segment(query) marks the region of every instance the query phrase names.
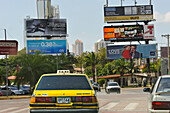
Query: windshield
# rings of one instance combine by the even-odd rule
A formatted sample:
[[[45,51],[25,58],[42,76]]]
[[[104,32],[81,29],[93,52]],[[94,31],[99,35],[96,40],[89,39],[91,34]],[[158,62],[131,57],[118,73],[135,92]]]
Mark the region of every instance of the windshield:
[[[87,76],[73,75],[55,75],[51,76],[46,76],[42,77],[36,89],[37,90],[92,90],[92,89],[89,83],[87,78],[85,77]]]
[[[108,86],[118,86],[118,84],[116,83],[109,83]]]
[[[159,83],[157,90],[157,92],[170,92],[170,78],[162,78]]]

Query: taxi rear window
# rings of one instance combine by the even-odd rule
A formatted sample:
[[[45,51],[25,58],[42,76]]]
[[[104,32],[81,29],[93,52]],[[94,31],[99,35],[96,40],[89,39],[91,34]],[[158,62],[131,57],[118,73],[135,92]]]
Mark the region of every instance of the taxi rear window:
[[[50,76],[43,76],[40,81],[36,89],[37,90],[92,90],[92,89],[89,83],[87,78],[85,77],[87,76],[75,75],[54,75]]]

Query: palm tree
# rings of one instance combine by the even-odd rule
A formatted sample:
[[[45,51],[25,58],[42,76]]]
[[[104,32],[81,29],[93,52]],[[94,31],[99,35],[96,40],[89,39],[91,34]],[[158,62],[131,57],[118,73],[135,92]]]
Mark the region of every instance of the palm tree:
[[[31,86],[34,86],[38,80],[41,75],[45,73],[52,72],[56,71],[55,70],[55,67],[51,65],[53,64],[45,57],[47,56],[43,56],[39,54],[41,53],[39,52],[35,53],[34,55],[30,54],[22,54],[19,56],[18,57],[18,62],[19,66],[21,66],[20,72],[17,74],[17,78],[16,78],[15,82],[19,84],[18,85],[22,82],[29,82]]]
[[[125,59],[123,58],[116,60],[112,63],[114,63],[114,67],[116,71],[120,74],[121,78],[121,87],[123,87],[123,78],[124,74],[129,72],[130,68],[129,62],[125,62]]]
[[[86,65],[87,66],[91,66],[91,70],[93,78],[93,81],[95,81],[95,71],[96,65],[98,61],[97,59],[97,55],[93,52],[89,52],[87,55],[86,57],[85,55]]]

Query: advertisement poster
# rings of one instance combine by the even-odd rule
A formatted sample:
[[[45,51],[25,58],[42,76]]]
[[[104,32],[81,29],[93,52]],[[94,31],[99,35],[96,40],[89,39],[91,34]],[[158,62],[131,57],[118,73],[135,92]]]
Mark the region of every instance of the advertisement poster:
[[[131,59],[146,58],[155,58],[157,57],[156,48],[156,44],[144,44],[142,45],[119,45],[107,46],[107,59],[113,60],[114,59],[118,59],[122,58],[127,59]]]
[[[137,40],[142,40],[143,38],[143,25],[127,25],[123,26],[105,26],[104,29],[104,40],[107,41],[122,41]]]
[[[39,51],[44,54],[56,54],[65,53],[66,55],[66,40],[27,40],[27,53],[30,54],[34,54],[38,51]]]
[[[153,6],[151,5],[142,5],[138,6],[129,6],[113,7],[104,7],[104,21],[107,22],[123,21],[136,21],[151,20],[153,19]]]
[[[28,19],[30,20],[26,20],[26,36],[29,37],[55,37],[66,36],[67,34],[67,28],[66,19]]]
[[[0,55],[17,55],[18,49],[18,41],[14,40],[0,40]]]

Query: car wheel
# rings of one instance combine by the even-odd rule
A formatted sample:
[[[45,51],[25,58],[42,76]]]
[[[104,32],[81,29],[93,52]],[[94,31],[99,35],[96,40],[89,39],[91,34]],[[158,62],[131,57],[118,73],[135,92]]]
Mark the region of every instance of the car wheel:
[[[118,90],[117,93],[120,94],[120,90]]]
[[[106,89],[106,93],[109,94],[110,94],[110,93],[109,89],[108,92]]]
[[[11,93],[12,96],[16,95],[14,94],[16,93]]]

